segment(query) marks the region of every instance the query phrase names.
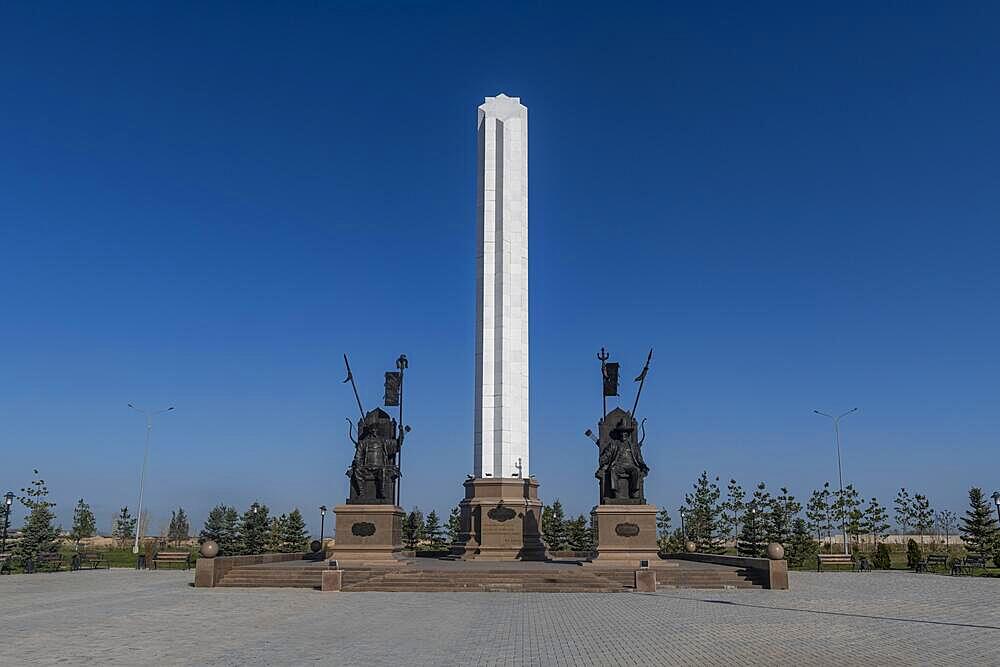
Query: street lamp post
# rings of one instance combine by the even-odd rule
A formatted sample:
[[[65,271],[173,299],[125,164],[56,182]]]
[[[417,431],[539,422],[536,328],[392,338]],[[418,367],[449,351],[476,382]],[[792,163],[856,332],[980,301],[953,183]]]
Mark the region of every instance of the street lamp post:
[[[994,491],[991,497],[994,501],[997,511],[998,517],[998,521],[1000,521],[1000,491]]]
[[[150,441],[153,424],[153,417],[160,414],[174,410],[173,406],[160,410],[152,412],[140,408],[131,403],[127,406],[145,415],[146,421],[146,430],[144,456],[141,471],[138,509],[135,536],[133,548],[133,554],[139,554],[139,546],[140,532],[142,525],[142,512],[144,489],[144,480],[149,457]]]
[[[839,431],[839,421],[844,417],[860,409],[856,407],[835,417],[832,415],[814,409],[814,413],[830,418],[833,422],[834,426],[837,454],[840,495],[841,503],[844,504],[844,491],[842,470],[840,440]],[[841,509],[842,519],[842,529],[845,555],[849,555],[848,538],[846,527],[846,505]]]
[[[8,533],[10,515],[12,511],[12,505],[14,497],[14,493],[9,491],[4,496],[4,523],[2,537],[2,544],[0,544],[0,554],[5,553],[6,551],[6,544]]]
[[[679,508],[679,513],[681,520],[681,524],[682,534],[687,541],[687,534],[685,522],[685,509],[683,506]]]
[[[325,515],[327,511],[327,507],[324,505],[320,505],[319,509],[321,513],[321,530],[320,539],[321,549],[324,542],[325,526]]]

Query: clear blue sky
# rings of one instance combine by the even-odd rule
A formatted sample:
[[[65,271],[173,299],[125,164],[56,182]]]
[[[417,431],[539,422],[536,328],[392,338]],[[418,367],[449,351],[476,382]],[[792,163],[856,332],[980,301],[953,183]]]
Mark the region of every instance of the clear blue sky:
[[[648,417],[649,500],[675,509],[699,472],[790,487],[800,498],[836,474],[832,429],[811,411],[862,408],[843,425],[846,478],[887,503],[900,485],[928,494],[935,507],[963,510],[969,485],[999,488],[1000,192],[1000,11],[994,3],[910,3],[800,4],[603,5],[513,4],[502,11],[460,3],[400,9],[331,3],[265,4],[4,3],[0,23],[0,487],[18,489],[41,468],[67,527],[75,499],[87,498],[106,532],[117,507],[136,503],[144,421],[125,404],[178,407],[156,424],[147,489],[155,531],[180,503],[199,526],[212,504],[264,502],[280,512],[343,501],[351,452],[344,419],[357,413],[340,358],[349,351],[367,406],[379,400],[381,376],[404,351],[410,358],[404,504],[447,513],[472,467],[476,107],[487,94],[517,94],[530,109],[531,452],[545,502],[560,497],[571,513],[588,512],[596,497],[596,449],[582,434],[600,415],[598,348],[606,345],[631,379],[651,345],[656,353],[639,413]]]

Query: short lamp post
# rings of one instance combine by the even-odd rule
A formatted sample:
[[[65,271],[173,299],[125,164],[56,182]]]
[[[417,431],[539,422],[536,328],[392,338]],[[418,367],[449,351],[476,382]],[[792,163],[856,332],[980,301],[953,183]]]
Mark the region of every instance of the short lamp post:
[[[681,521],[681,526],[682,534],[687,541],[687,532],[685,522],[685,509],[683,506],[678,509]]]
[[[14,497],[15,497],[13,492],[8,492],[3,496],[4,500],[4,522],[2,536],[2,543],[0,543],[0,553],[6,553],[6,544],[10,519],[10,515],[12,511],[12,505]]]
[[[997,511],[998,517],[998,521],[1000,521],[1000,491],[995,491],[991,496],[995,504]]]
[[[327,508],[325,505],[321,505],[319,508],[321,515],[321,525],[320,542],[321,546],[324,542],[325,530],[325,516],[327,512]]]

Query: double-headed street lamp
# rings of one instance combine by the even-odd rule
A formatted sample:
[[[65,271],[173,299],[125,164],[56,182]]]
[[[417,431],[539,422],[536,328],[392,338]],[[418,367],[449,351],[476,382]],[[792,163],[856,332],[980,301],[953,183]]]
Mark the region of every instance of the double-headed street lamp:
[[[153,417],[160,414],[174,410],[173,406],[153,412],[148,411],[138,407],[131,403],[128,403],[128,407],[144,414],[146,418],[146,426],[145,449],[140,479],[139,502],[134,543],[133,548],[133,554],[139,554],[139,548],[140,530],[142,526],[142,510],[144,487],[144,480],[148,461],[149,453],[151,432],[153,427]]]
[[[841,459],[841,454],[839,430],[839,421],[844,417],[860,409],[856,407],[841,414],[835,417],[832,415],[817,410],[813,410],[816,414],[830,418],[834,425],[837,454],[839,483],[840,487],[840,500],[842,504],[845,502]],[[841,508],[842,520],[842,527],[844,547],[844,554],[847,555],[850,553],[848,545],[848,537],[846,527],[846,504]]]
[[[8,532],[10,516],[12,509],[13,500],[15,496],[14,493],[9,491],[3,496],[4,500],[4,522],[2,536],[2,542],[0,542],[0,554],[6,553],[6,544]]]

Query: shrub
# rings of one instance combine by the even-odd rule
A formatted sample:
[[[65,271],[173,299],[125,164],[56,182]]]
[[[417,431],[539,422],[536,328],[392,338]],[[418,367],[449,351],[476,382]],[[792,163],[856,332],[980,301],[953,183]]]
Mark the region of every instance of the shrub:
[[[878,543],[872,557],[872,565],[874,569],[891,569],[891,559],[888,547],[883,543]]]
[[[907,562],[907,567],[911,569],[916,569],[917,565],[922,559],[922,552],[920,547],[914,539],[910,538],[907,542],[906,556]]]

